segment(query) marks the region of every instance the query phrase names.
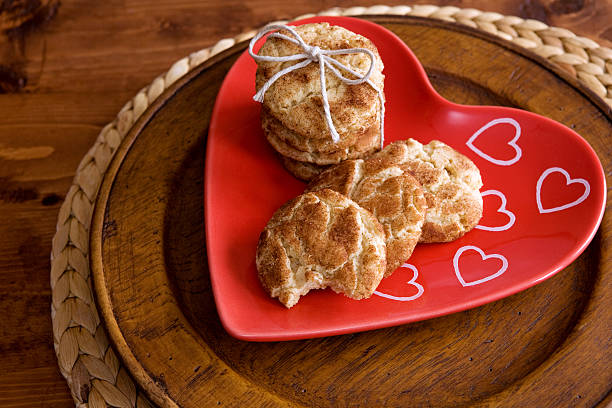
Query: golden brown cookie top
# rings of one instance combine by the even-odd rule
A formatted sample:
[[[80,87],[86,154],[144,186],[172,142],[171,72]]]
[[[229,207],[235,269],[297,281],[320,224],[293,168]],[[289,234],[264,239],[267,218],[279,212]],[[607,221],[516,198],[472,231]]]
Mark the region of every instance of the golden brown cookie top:
[[[257,248],[256,263],[260,281],[265,290],[273,297],[277,297],[287,307],[291,307],[297,303],[300,297],[312,289],[331,287],[335,291],[355,299],[370,297],[384,275],[386,251],[383,231],[381,226],[373,215],[343,195],[330,190],[322,190],[301,195],[289,201],[276,211],[261,234]]]
[[[296,70],[281,77],[269,88],[264,97],[264,105],[289,129],[311,138],[331,138],[324,114],[322,103],[319,63],[313,62],[307,66]],[[362,130],[370,126],[379,115],[378,93],[367,83],[355,85],[346,84],[326,68],[326,84],[331,115],[335,127],[341,138],[348,133]],[[304,24],[295,28],[306,44],[329,50],[356,48],[366,48],[375,54],[375,66],[369,78],[382,92],[384,84],[383,64],[376,48],[369,39],[338,26],[332,26],[327,23]],[[279,38],[269,37],[259,51],[257,55],[276,56],[285,56],[303,53],[301,47],[289,41]],[[260,62],[256,74],[256,86],[258,90],[275,74],[281,70],[296,63],[296,61],[282,62]],[[362,74],[366,72],[370,65],[370,57],[363,53],[332,56],[339,62]],[[353,78],[352,74],[340,71],[347,77]],[[281,29],[281,34],[290,34]]]
[[[442,142],[435,140],[425,146],[412,138],[407,140],[395,142],[387,146],[383,150],[372,155],[368,162],[368,166],[384,168],[388,166],[402,165],[422,184],[427,202],[428,210],[420,242],[447,242],[458,238],[476,226],[482,215],[483,203],[479,190],[482,186],[481,174],[475,164],[468,158]]]
[[[410,257],[419,239],[426,212],[426,202],[423,191],[418,181],[401,166],[392,165],[387,167],[372,166],[368,165],[369,160],[349,160],[332,167],[315,177],[309,185],[306,191],[314,191],[324,188],[331,189],[349,197],[360,205],[374,214],[382,225],[385,232],[385,238],[387,249],[387,268],[384,276],[390,275]]]

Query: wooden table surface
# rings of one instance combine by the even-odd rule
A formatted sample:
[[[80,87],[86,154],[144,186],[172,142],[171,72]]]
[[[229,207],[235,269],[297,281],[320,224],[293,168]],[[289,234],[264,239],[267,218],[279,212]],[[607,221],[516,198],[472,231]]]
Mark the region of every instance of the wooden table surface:
[[[277,0],[181,1],[132,0],[128,1],[12,0],[0,2],[0,368],[0,407],[68,407],[73,405],[68,388],[58,369],[53,347],[50,312],[49,258],[58,210],[70,185],[78,163],[93,143],[101,128],[113,119],[124,103],[177,60],[192,52],[211,45],[221,38],[233,36],[271,21],[337,6],[348,7],[357,4],[350,1],[281,1]],[[566,0],[440,1],[430,0],[417,3],[470,7],[541,20],[550,25],[559,26],[593,39],[603,46],[612,47],[612,0]],[[405,4],[390,1],[361,1],[358,5]]]

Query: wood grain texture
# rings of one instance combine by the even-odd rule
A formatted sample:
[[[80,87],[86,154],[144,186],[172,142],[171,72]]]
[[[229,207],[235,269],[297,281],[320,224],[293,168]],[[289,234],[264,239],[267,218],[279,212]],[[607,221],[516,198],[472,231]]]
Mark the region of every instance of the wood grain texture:
[[[67,191],[79,161],[90,147],[101,127],[113,119],[125,102],[178,59],[219,40],[259,26],[269,21],[336,6],[350,7],[354,1],[321,1],[314,3],[302,0],[292,2],[252,0],[219,2],[209,1],[113,1],[99,2],[80,0],[46,1],[13,1],[0,2],[0,311],[3,317],[0,323],[0,355],[4,370],[0,377],[0,405],[9,407],[42,406],[72,406],[72,400],[64,380],[57,370],[57,363],[52,347],[51,322],[49,316],[50,290],[48,282],[49,254],[58,209]],[[604,46],[612,46],[612,6],[609,1],[553,0],[452,1],[433,0],[414,2],[475,8],[542,20],[551,25],[557,25],[594,39]],[[461,89],[455,78],[440,78],[444,82]],[[360,1],[359,5],[373,5],[380,1]],[[476,96],[478,102],[491,100],[488,96]],[[385,1],[384,4],[404,4],[400,1]]]
[[[98,299],[111,337],[131,372],[155,401],[164,406],[197,407],[218,404],[229,406],[482,406],[593,407],[606,398],[612,383],[612,362],[609,357],[612,300],[607,295],[612,281],[609,272],[612,219],[606,214],[599,234],[583,255],[557,276],[522,293],[469,311],[414,324],[356,334],[293,342],[248,343],[232,339],[222,328],[215,309],[202,245],[205,241],[202,212],[204,151],[207,125],[220,81],[244,44],[216,57],[184,78],[137,123],[122,145],[102,187],[92,229],[92,265]],[[520,54],[517,47],[501,45],[499,41],[469,29],[414,19],[376,18],[408,43],[425,67],[437,90],[445,97],[459,103],[502,104],[526,109],[551,117],[577,130],[596,148],[607,172],[612,168],[609,134],[612,130],[610,108],[588,99],[590,93],[545,61]],[[454,56],[441,60],[440,54]],[[454,52],[469,49],[469,53]]]

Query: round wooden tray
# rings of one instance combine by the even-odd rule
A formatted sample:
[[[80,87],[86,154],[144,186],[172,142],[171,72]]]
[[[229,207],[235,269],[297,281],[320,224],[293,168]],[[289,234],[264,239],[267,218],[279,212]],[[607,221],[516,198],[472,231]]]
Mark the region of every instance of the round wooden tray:
[[[421,406],[452,407],[465,405],[554,407],[565,406],[594,406],[608,394],[612,378],[609,352],[612,311],[610,260],[611,218],[606,212],[599,232],[582,256],[555,277],[519,294],[472,310],[414,324],[355,334],[301,341],[254,344],[233,339],[223,330],[216,312],[207,269],[203,212],[203,175],[207,129],[215,97],[226,72],[247,44],[241,43],[212,58],[175,83],[145,111],[122,142],[104,178],[96,204],[90,235],[90,258],[96,298],[111,341],[133,377],[155,403],[167,407],[238,406]],[[532,111],[564,123],[585,137],[598,153],[607,174],[612,170],[610,147],[612,120],[609,107],[585,87],[542,58],[495,37],[456,24],[416,18],[374,16],[369,18],[393,31],[411,47],[424,66],[439,94],[457,103],[513,106]]]

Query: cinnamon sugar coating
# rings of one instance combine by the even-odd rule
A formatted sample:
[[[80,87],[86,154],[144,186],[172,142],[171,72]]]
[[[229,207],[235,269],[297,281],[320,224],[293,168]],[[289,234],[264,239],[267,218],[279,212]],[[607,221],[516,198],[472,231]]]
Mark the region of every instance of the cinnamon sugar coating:
[[[303,194],[289,201],[276,211],[261,234],[257,248],[256,263],[260,282],[269,295],[276,298],[288,308],[296,304],[300,298],[311,290],[329,287],[333,290],[354,299],[361,299],[370,297],[384,275],[386,263],[385,259],[386,251],[384,233],[381,225],[372,214],[341,194],[328,189]]]

